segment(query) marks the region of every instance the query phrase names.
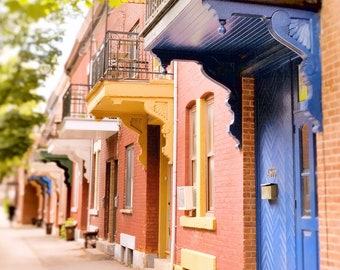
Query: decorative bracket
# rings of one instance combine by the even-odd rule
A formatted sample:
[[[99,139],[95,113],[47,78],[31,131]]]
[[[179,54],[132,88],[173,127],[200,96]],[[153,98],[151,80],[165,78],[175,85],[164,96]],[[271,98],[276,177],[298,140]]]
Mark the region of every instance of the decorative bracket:
[[[229,97],[225,102],[233,116],[233,120],[228,126],[228,133],[233,137],[236,142],[235,148],[241,148],[242,144],[242,98],[240,85],[236,75],[238,72],[237,60],[233,58],[227,58],[219,55],[215,55],[212,53],[208,53],[204,54],[192,52],[181,52],[153,49],[153,53],[157,55],[163,65],[165,66],[169,65],[172,60],[178,59],[195,61],[202,66],[202,72],[208,77],[229,90]]]
[[[301,19],[291,18],[287,12],[279,10],[272,15],[269,26],[269,30],[272,36],[278,41],[296,53],[302,58],[301,69],[301,75],[304,82],[307,86],[308,92],[308,97],[306,101],[302,103],[302,107],[300,108],[312,121],[314,125],[313,131],[318,132],[322,130],[322,119],[321,96],[321,66],[320,59],[319,36],[319,19],[317,13],[309,19]]]
[[[140,146],[141,150],[140,154],[139,155],[139,160],[143,166],[144,169],[146,169],[147,161],[147,119],[146,115],[133,115],[123,114],[119,116],[125,125],[129,128],[134,131],[139,135],[138,138],[138,142]]]
[[[153,101],[149,100],[144,103],[144,108],[147,113],[152,116],[160,120],[161,122],[161,132],[165,140],[165,144],[162,148],[162,152],[169,160],[169,164],[173,164],[173,103],[171,98],[171,101]]]
[[[234,31],[228,42],[231,42],[234,36],[240,33],[233,29],[234,24],[227,25],[231,17],[260,18],[262,30],[269,33],[267,41],[277,40],[280,53],[270,56],[277,59],[286,57],[289,62],[289,57],[287,48],[294,53],[294,57],[302,58],[301,67],[301,76],[308,88],[308,96],[306,101],[300,102],[302,111],[311,119],[314,125],[313,132],[322,131],[321,85],[321,70],[319,40],[319,19],[317,13],[310,11],[259,4],[251,4],[238,1],[202,0],[202,5],[213,13],[212,20],[218,20],[217,29],[219,37],[212,35],[216,40],[216,44],[221,43],[221,39],[228,41],[228,33]],[[260,70],[269,69],[272,62],[265,49],[261,56],[262,63],[258,63],[257,59],[258,55],[250,53],[245,57],[234,52],[232,46],[228,52],[228,47],[220,48],[202,44],[196,49],[189,50],[180,44],[171,48],[155,48],[151,50],[160,60],[164,69],[175,59],[195,61],[202,65],[204,73],[230,90],[230,96],[227,104],[232,112],[234,117],[229,129],[231,135],[236,139],[238,148],[242,146],[242,90],[240,84],[240,75],[254,60],[257,64],[256,69],[250,69],[249,76]],[[255,40],[248,38],[244,47],[259,49],[256,44],[252,44]]]

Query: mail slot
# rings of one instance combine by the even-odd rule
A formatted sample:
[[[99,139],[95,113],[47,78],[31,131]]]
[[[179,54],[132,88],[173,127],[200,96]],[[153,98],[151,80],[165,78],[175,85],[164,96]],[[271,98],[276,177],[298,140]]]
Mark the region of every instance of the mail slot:
[[[269,183],[265,184],[262,184],[261,187],[261,199],[266,200],[273,200],[277,199],[278,193],[278,185],[275,183]]]

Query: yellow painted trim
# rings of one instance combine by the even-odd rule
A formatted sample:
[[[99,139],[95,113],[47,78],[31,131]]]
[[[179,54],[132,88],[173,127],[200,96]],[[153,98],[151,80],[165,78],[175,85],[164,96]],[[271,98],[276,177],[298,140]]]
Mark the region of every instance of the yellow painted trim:
[[[196,168],[197,182],[197,205],[196,212],[199,217],[205,216],[206,212],[206,166],[207,166],[205,157],[206,149],[206,140],[205,127],[204,129],[206,119],[205,118],[206,107],[206,103],[204,99],[196,99],[196,120],[197,126],[196,124],[197,131],[196,129],[197,139],[197,164]]]
[[[178,265],[174,265],[174,270],[184,270],[184,268]]]
[[[168,219],[169,213],[169,207],[168,203],[169,201],[170,179],[170,169],[166,157],[160,153],[160,164],[159,187],[159,211],[158,244],[158,256],[161,258],[166,258],[168,245],[167,246],[169,235],[169,223]],[[161,138],[161,144],[165,140],[164,138]]]
[[[184,227],[196,228],[197,229],[216,230],[216,223],[217,225],[216,218],[214,217],[206,217],[208,216],[202,217],[195,217],[181,216],[180,219],[180,225]]]
[[[138,143],[140,146],[139,160],[145,169],[146,168],[147,158],[147,120],[146,115],[129,115],[123,114],[119,116],[123,123],[129,128],[134,131],[139,135],[138,138]]]
[[[128,3],[137,3],[144,4],[147,2],[144,0],[128,0]]]
[[[181,265],[184,269],[193,270],[216,270],[216,256],[192,250],[186,249],[181,249]]]
[[[173,81],[162,79],[161,80],[141,81],[102,81],[97,83],[90,92],[86,98],[88,110],[88,113],[92,114],[96,119],[100,120],[106,117],[117,117],[121,119],[126,126],[138,133],[139,137],[139,143],[141,147],[141,152],[139,158],[145,169],[147,157],[146,155],[147,139],[147,125],[160,125],[162,135],[165,139],[165,143],[162,146],[162,152],[168,159],[168,163],[172,165],[173,158]]]

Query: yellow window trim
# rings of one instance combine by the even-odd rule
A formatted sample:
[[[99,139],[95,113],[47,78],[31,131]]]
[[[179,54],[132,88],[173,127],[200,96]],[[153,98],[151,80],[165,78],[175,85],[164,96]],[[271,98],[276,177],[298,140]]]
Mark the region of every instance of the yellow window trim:
[[[181,265],[184,269],[197,270],[216,270],[216,256],[196,251],[187,249],[181,249]]]
[[[212,231],[216,230],[216,218],[214,217],[207,217],[209,216],[201,217],[195,217],[181,216],[180,219],[180,225],[184,227],[199,229],[211,230]]]

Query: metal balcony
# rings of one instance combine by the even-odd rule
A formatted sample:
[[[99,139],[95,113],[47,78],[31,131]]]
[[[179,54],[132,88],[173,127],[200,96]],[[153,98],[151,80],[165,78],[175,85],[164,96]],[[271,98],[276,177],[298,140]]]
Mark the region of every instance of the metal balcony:
[[[66,117],[77,118],[87,118],[90,116],[87,114],[86,101],[85,99],[90,89],[90,85],[75,84],[71,84],[67,90],[63,97],[63,107],[62,120]]]
[[[59,139],[85,139],[101,137],[106,138],[112,135],[119,130],[119,120],[115,119],[105,119],[102,121],[96,121],[88,112],[87,108],[86,97],[90,90],[90,85],[76,84],[71,84],[67,90],[63,97],[63,110],[61,122],[57,131]]]
[[[150,21],[151,20],[163,14],[164,15],[172,5],[178,1],[179,0],[147,0],[146,3],[146,23],[147,25]]]
[[[139,37],[137,33],[112,31],[107,31],[105,41],[102,47],[92,59],[91,83],[93,87],[99,80],[151,80],[155,74],[162,74],[154,65],[153,59],[150,54],[144,51],[143,40]]]
[[[224,2],[238,2],[258,4],[266,4],[297,8],[300,8],[314,10],[319,10],[321,7],[322,0],[304,1],[306,0],[242,0],[244,1],[236,0],[230,0]],[[157,17],[159,19],[166,14],[173,5],[180,0],[146,0],[146,25],[149,25],[151,20],[153,20]]]

